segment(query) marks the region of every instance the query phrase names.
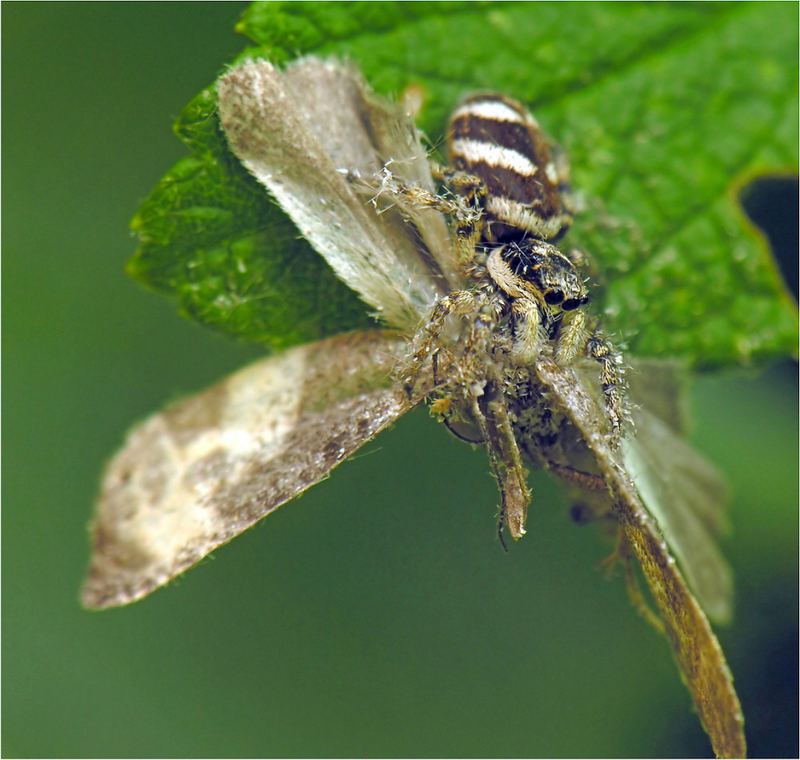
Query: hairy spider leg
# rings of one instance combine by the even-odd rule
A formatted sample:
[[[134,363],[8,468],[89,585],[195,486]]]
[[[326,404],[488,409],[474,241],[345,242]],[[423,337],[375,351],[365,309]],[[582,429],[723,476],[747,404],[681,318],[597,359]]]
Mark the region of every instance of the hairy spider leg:
[[[619,364],[618,355],[609,342],[594,332],[586,341],[585,352],[587,357],[593,359],[600,364],[600,378],[604,399],[605,411],[611,425],[611,436],[609,442],[612,448],[617,448],[620,442],[622,428],[627,416],[620,392],[621,374]]]

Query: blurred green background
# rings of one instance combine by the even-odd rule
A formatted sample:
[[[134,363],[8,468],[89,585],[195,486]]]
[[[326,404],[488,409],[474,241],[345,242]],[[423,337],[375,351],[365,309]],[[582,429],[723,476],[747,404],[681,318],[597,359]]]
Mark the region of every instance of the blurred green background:
[[[86,529],[101,467],[134,421],[184,393],[197,390],[260,354],[183,321],[168,302],[127,280],[122,265],[136,247],[126,227],[137,206],[171,164],[186,153],[168,127],[179,111],[246,43],[232,31],[240,4],[7,4],[3,5],[3,475],[3,755],[7,757],[304,756],[703,756],[710,752],[665,643],[630,609],[620,577],[608,582],[594,568],[612,548],[591,528],[570,524],[558,486],[537,473],[528,536],[505,555],[494,540],[495,490],[483,452],[459,444],[419,409],[316,487],[168,588],[129,608],[99,613],[81,611],[76,597],[88,556]],[[694,442],[725,471],[732,488],[732,534],[723,543],[737,577],[737,619],[719,632],[743,703],[751,752],[758,756],[797,756],[797,384],[794,364],[699,378],[693,388]]]

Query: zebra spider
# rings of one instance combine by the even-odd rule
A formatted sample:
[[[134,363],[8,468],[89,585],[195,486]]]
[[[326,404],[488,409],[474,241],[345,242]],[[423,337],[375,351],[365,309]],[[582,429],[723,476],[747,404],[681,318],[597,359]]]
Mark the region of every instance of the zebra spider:
[[[422,366],[431,359],[436,369],[444,359],[451,367],[450,379],[436,386],[433,409],[455,435],[475,443],[485,443],[502,496],[499,534],[504,522],[514,540],[523,536],[527,507],[530,500],[520,449],[532,460],[558,471],[559,475],[586,484],[592,477],[568,465],[559,442],[563,420],[546,403],[546,390],[537,382],[531,368],[541,355],[550,355],[559,366],[584,356],[599,363],[609,445],[617,448],[627,415],[622,389],[621,356],[599,332],[582,307],[589,302],[588,290],[576,267],[584,261],[579,251],[566,255],[553,245],[568,229],[573,219],[562,194],[566,186],[566,169],[557,169],[546,139],[532,115],[520,103],[495,93],[479,93],[464,100],[452,115],[448,132],[449,168],[434,166],[433,175],[445,184],[452,196],[438,195],[394,181],[388,168],[384,169],[379,193],[446,214],[452,221],[456,256],[468,287],[452,291],[437,301],[428,320],[416,331],[409,358],[399,374],[410,399]]]

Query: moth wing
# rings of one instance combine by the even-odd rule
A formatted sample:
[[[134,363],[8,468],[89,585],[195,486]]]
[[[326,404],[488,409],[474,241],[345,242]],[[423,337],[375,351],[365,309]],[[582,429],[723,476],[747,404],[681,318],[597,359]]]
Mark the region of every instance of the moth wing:
[[[727,491],[724,481],[715,467],[684,442],[688,426],[685,404],[686,394],[686,367],[679,362],[654,359],[635,359],[628,375],[630,400],[635,404],[633,413],[636,430],[642,430],[641,438],[646,443],[652,438],[664,437],[666,449],[674,454],[665,461],[665,473],[672,471],[686,484],[685,492],[692,495],[691,510],[703,523],[707,531],[714,536],[723,533],[729,529],[726,511],[727,503]],[[650,434],[649,420],[643,418],[655,416],[664,428],[663,433]],[[650,445],[652,451],[657,454],[658,448]],[[668,445],[674,442],[679,445],[674,446]]]
[[[394,245],[407,246],[410,237],[429,267],[437,285],[447,290],[464,286],[451,243],[447,222],[441,213],[408,200],[401,194],[390,194],[382,186],[378,173],[384,165],[388,166],[394,180],[406,186],[417,187],[433,194],[435,190],[427,155],[414,121],[405,108],[374,93],[357,68],[337,62],[308,57],[288,65],[283,74],[289,91],[304,94],[297,102],[305,120],[338,169],[356,173],[366,182],[353,185],[362,202],[371,203],[378,211],[387,236],[397,240]],[[388,203],[381,202],[385,193]]]
[[[708,524],[702,517],[712,512],[721,514],[726,497],[725,485],[715,469],[659,419],[641,407],[634,414],[636,435],[623,441],[623,455],[624,463],[647,509],[655,519],[701,605],[712,620],[723,622],[730,621],[733,605],[733,582],[732,571],[719,550]]]
[[[235,67],[220,79],[217,86],[221,122],[233,152],[262,185],[271,193],[315,249],[324,257],[339,277],[369,304],[387,324],[404,329],[414,329],[442,289],[430,267],[428,255],[411,226],[400,224],[388,217],[384,220],[359,197],[340,169],[355,170],[370,175],[378,172],[382,165],[372,137],[364,106],[367,85],[353,69],[337,63],[306,59],[284,72],[264,60],[250,61]],[[397,111],[393,118],[399,122],[402,116]],[[407,135],[414,126],[406,124]]]
[[[137,425],[106,469],[91,529],[93,556],[81,599],[86,607],[99,608],[126,604],[149,594],[319,480],[413,406],[404,393],[393,389],[386,378],[406,346],[392,334],[379,331],[346,335],[297,348],[260,361],[236,373],[206,391],[178,403]]]
[[[746,751],[741,708],[724,655],[703,611],[691,593],[654,522],[642,503],[640,496],[623,462],[610,448],[602,431],[605,426],[603,413],[573,370],[558,366],[551,358],[541,357],[536,364],[536,375],[580,433],[591,452],[609,490],[614,512],[624,536],[636,556],[661,618],[676,661],[716,755],[720,757],[745,757]]]
[[[636,360],[631,368],[629,393],[635,434],[623,439],[622,454],[625,468],[635,484],[644,505],[655,520],[706,614],[715,622],[728,622],[733,614],[733,574],[717,545],[716,536],[727,528],[725,513],[727,493],[724,481],[716,469],[684,440],[681,434],[686,426],[682,401],[685,389],[682,367],[672,362],[653,360]],[[575,370],[586,388],[598,388],[597,369],[582,365]]]

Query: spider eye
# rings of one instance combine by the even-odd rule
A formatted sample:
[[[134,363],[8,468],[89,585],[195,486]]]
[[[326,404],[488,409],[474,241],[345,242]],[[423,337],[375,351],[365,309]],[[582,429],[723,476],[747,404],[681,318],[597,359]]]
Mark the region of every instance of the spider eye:
[[[564,299],[564,295],[562,291],[557,289],[550,289],[544,292],[544,298],[545,302],[549,305],[556,305],[561,304]]]
[[[562,305],[562,309],[567,311],[575,310],[585,303],[589,300],[586,298],[571,298],[563,301]]]

